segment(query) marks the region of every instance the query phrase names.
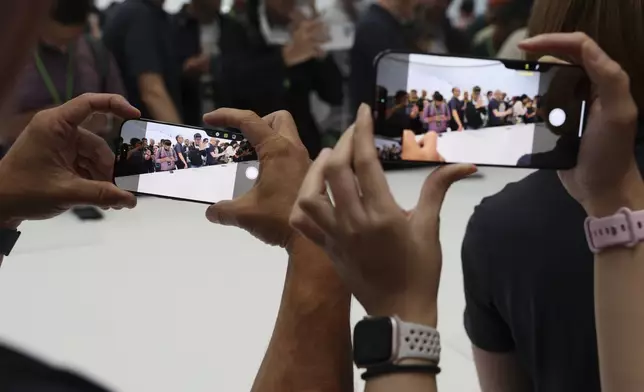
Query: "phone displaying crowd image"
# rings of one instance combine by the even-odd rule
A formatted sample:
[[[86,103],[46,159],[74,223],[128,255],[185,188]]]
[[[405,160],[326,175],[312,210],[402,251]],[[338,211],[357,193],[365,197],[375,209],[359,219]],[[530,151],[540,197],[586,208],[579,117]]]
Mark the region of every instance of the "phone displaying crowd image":
[[[495,60],[427,54],[383,53],[376,60],[377,74],[374,110],[376,145],[380,159],[385,163],[399,162],[470,163],[478,165],[546,169],[568,169],[575,166],[589,105],[590,81],[582,67],[572,65],[506,60]]]
[[[241,133],[233,130],[217,129],[211,130],[157,122],[150,120],[127,120],[122,126],[116,157],[114,181],[119,188],[141,195],[146,195],[211,204],[224,200],[230,200],[247,192],[252,188],[259,174],[259,164],[255,150]]]

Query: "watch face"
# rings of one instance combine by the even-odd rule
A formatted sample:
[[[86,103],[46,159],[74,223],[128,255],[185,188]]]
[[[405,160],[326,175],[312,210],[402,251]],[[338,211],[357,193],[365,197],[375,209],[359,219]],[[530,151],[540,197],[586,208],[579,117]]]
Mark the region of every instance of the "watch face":
[[[391,319],[385,317],[381,318],[366,319],[359,322],[354,329],[354,362],[360,368],[372,366],[388,362],[392,355],[393,331],[393,327]]]

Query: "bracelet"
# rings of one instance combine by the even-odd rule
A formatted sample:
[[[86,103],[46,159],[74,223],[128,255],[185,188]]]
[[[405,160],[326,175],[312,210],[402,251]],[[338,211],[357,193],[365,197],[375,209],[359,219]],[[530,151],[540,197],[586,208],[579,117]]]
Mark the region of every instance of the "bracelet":
[[[364,380],[368,380],[376,377],[396,373],[419,373],[435,375],[439,374],[442,370],[436,365],[402,365],[388,364],[369,368],[362,374],[361,378]]]

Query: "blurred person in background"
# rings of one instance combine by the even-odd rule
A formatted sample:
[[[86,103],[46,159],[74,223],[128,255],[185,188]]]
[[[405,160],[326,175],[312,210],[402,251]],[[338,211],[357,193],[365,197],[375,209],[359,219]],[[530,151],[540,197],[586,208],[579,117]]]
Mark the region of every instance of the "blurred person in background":
[[[355,40],[350,53],[350,73],[349,80],[350,112],[355,114],[361,103],[372,105],[376,93],[374,83],[376,76],[373,64],[377,55],[386,50],[409,52],[418,51],[417,39],[413,30],[408,27],[414,18],[418,0],[379,0],[374,3],[359,17],[356,27]]]
[[[85,93],[111,93],[124,95],[125,93],[119,70],[113,57],[101,42],[85,32],[88,18],[93,8],[93,0],[54,0],[49,15],[42,27],[38,44],[16,81],[14,90],[8,98],[8,103],[4,108],[8,112],[5,120],[0,123],[0,143],[6,151],[38,111],[58,106],[71,99]],[[110,117],[103,115],[97,115],[83,126],[110,140],[117,136],[120,124]]]
[[[303,142],[312,157],[317,156],[322,147],[321,135],[311,109],[310,96],[314,91],[318,97],[332,106],[340,106],[343,101],[343,80],[339,69],[333,58],[329,56],[321,49],[321,45],[328,40],[327,28],[318,17],[313,3],[307,3],[305,7],[296,9],[296,1],[266,0],[265,4],[259,0],[249,0],[247,4],[248,26],[245,33],[236,34],[226,50],[222,47],[220,62],[222,97],[220,106],[249,109],[263,116],[278,110],[287,110],[292,114]],[[270,45],[260,26],[267,19],[274,20],[276,24],[287,24],[290,29],[290,42],[284,45]]]
[[[466,34],[453,25],[447,14],[447,11],[453,0],[429,0],[425,1],[421,1],[416,5],[415,16],[412,25],[415,32],[418,51],[447,54],[463,55],[468,54],[470,47],[470,42],[467,38]]]
[[[527,23],[534,0],[490,0],[487,15],[488,25],[483,29],[473,38],[472,49],[471,54],[478,57],[497,57],[506,40],[516,32],[526,27]]]
[[[221,81],[223,77],[221,70],[222,53],[238,50],[239,46],[244,44],[244,37],[248,34],[243,25],[231,17],[220,12],[221,0],[192,0],[183,7],[178,14],[173,17],[174,31],[174,43],[179,63],[182,69],[182,87],[181,92],[183,112],[182,117],[186,124],[194,126],[203,126],[202,115],[213,110],[224,100],[227,93],[223,88]],[[258,74],[248,74],[247,78],[255,78]]]
[[[560,179],[561,174],[551,170],[539,170],[519,182],[510,184],[497,194],[482,201],[471,217],[462,247],[462,258],[466,304],[465,327],[473,346],[475,360],[483,392],[529,391],[540,392],[601,391],[596,334],[593,282],[596,278],[593,261],[582,227],[587,214],[567,192]],[[536,0],[528,26],[530,36],[555,32],[583,32],[596,41],[610,57],[618,63],[630,77],[631,92],[641,113],[644,108],[644,55],[641,43],[644,39],[644,0]],[[644,126],[640,117],[634,155],[640,174],[644,168]],[[547,100],[535,98],[537,112],[547,110]],[[526,59],[537,60],[542,55],[561,55],[553,48],[551,52],[533,54]],[[628,366],[628,362],[614,364],[620,368]],[[616,126],[609,131],[619,133],[622,129]],[[578,62],[572,55],[562,59]],[[608,351],[614,352],[614,348],[604,347]]]
[[[177,53],[174,44],[170,17],[163,9],[164,0],[126,0],[117,6],[108,16],[103,34],[103,40],[114,55],[122,72],[129,99],[133,105],[141,110],[144,117],[171,123],[182,123],[181,115],[182,109],[181,82],[182,70],[177,61]]]

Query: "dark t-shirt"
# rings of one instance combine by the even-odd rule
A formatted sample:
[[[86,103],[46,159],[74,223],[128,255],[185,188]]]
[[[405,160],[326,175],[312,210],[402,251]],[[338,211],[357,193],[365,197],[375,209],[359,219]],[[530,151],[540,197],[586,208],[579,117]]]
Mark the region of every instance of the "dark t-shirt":
[[[497,100],[493,99],[491,99],[488,105],[488,113],[489,115],[488,126],[499,126],[503,124],[503,119],[498,117],[494,115],[494,110],[499,111],[500,109],[500,104]]]
[[[188,153],[191,166],[196,167],[204,166],[203,165],[203,163],[202,156],[206,156],[206,151],[204,150],[200,150],[198,147],[194,146],[190,146],[188,150]]]
[[[534,392],[568,392],[572,391],[599,392],[600,386],[594,314],[593,269],[593,256],[588,248],[583,228],[586,212],[568,195],[554,170],[541,170],[516,183],[510,184],[499,193],[482,201],[469,222],[462,249],[462,257],[466,303],[465,328],[474,346],[489,352],[516,352],[521,364],[531,377]],[[640,139],[636,153],[640,170],[644,169],[644,146]]]
[[[132,104],[141,110],[143,117],[151,117],[149,111],[143,103],[139,89],[138,78],[143,74],[158,74],[162,76],[166,88],[177,109],[181,112],[181,82],[182,70],[176,60],[170,16],[158,5],[151,0],[126,0],[123,4],[119,5],[107,20],[103,39],[106,45],[112,52],[121,70],[128,96]]]
[[[211,154],[212,153],[217,154],[220,152],[218,147],[213,145],[210,145],[206,150],[207,155],[206,156],[206,164],[209,165],[214,165],[218,163],[218,158],[214,158]]]
[[[455,97],[452,97],[448,104],[449,109],[451,117],[450,124],[450,128],[454,131],[458,129],[458,124],[453,114],[454,109],[458,114],[462,124],[464,127],[465,117],[464,119],[463,101]]]

